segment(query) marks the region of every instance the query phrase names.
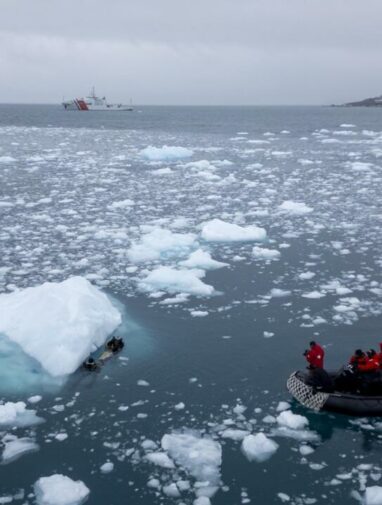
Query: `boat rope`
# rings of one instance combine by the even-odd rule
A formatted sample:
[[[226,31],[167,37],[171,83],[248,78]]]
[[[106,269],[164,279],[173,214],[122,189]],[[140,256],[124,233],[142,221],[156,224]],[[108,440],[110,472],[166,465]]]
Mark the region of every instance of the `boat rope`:
[[[301,380],[296,376],[296,371],[287,379],[287,388],[294,398],[302,404],[307,407],[316,411],[320,411],[326,402],[329,397],[329,393],[318,392],[314,392],[313,388],[307,385]]]

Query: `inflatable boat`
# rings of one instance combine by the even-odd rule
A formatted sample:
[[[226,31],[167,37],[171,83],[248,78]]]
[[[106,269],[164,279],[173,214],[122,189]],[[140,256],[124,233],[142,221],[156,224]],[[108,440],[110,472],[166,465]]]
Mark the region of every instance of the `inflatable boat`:
[[[366,395],[337,391],[330,392],[316,391],[314,387],[306,384],[307,374],[300,371],[296,371],[287,379],[287,388],[291,395],[300,403],[306,407],[312,409],[317,412],[320,411],[330,411],[355,416],[382,416],[382,382],[381,385],[381,396]],[[333,379],[338,374],[330,373]]]

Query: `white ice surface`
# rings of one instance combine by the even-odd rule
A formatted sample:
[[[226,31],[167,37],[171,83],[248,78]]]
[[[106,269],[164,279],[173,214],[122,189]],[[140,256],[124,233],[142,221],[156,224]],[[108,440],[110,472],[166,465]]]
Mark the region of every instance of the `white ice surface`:
[[[307,418],[303,416],[294,413],[289,410],[284,410],[286,411],[281,412],[277,418],[277,423],[281,426],[297,430],[305,428],[309,423]]]
[[[364,499],[365,503],[364,505],[382,505],[382,487],[380,486],[369,486],[371,487],[367,487],[365,491],[365,495]]]
[[[198,296],[211,296],[214,292],[213,286],[204,283],[201,279],[205,276],[205,272],[203,270],[195,269],[190,270],[180,269],[175,269],[164,265],[153,270],[144,278],[139,283],[139,287],[142,291],[149,292],[164,291],[171,294],[182,293],[186,293]]]
[[[177,146],[171,146],[163,145],[161,148],[150,146],[144,149],[140,152],[141,156],[151,161],[168,161],[182,159],[190,157],[193,155],[193,151],[189,149],[183,147]]]
[[[38,505],[80,505],[88,496],[90,491],[82,481],[75,481],[68,477],[61,474],[54,474],[50,476],[39,478],[35,483],[34,488]]]
[[[156,228],[143,236],[142,235],[140,242],[134,242],[127,252],[129,260],[135,263],[157,260],[162,256],[167,257],[172,257],[187,254],[190,249],[196,245],[196,236],[191,233],[184,234],[178,233],[174,233],[169,230],[160,228]]]
[[[4,437],[2,441],[4,443],[4,447],[2,455],[2,463],[9,463],[19,458],[23,455],[27,453],[38,451],[39,447],[33,439],[26,437],[18,438],[13,435],[9,435]]]
[[[198,495],[200,496],[213,494],[217,489],[220,483],[220,468],[222,461],[222,449],[219,443],[207,437],[202,437],[193,433],[185,433],[181,434],[168,434],[163,436],[161,442],[162,447],[175,462],[182,467],[200,483],[200,487],[198,487]]]
[[[263,433],[258,433],[255,435],[249,435],[244,438],[241,447],[242,451],[249,461],[263,462],[270,458],[277,450],[279,446],[277,443],[270,439]]]
[[[15,342],[29,355],[38,361],[48,373],[55,377],[73,373],[85,358],[98,347],[102,345],[107,337],[121,323],[121,316],[119,312],[112,304],[106,295],[100,291],[84,278],[78,277],[72,277],[60,283],[45,283],[39,286],[26,289],[9,294],[0,295],[0,333],[4,333],[11,340]]]
[[[284,201],[280,206],[279,204],[279,209],[283,212],[293,215],[303,215],[311,213],[314,209],[301,202],[297,202],[290,200],[286,200],[288,201]]]
[[[206,270],[213,270],[228,266],[228,263],[221,262],[214,260],[208,252],[201,249],[199,249],[190,254],[188,259],[180,262],[179,265],[183,267],[190,268],[194,268]]]
[[[252,251],[253,256],[255,259],[270,260],[276,260],[280,258],[281,254],[278,250],[259,247],[255,246]]]
[[[267,235],[265,229],[259,227],[254,225],[243,227],[233,223],[229,223],[218,219],[213,219],[203,224],[201,236],[204,240],[212,242],[232,242],[261,241],[265,239]]]
[[[35,410],[27,410],[25,402],[7,402],[0,405],[0,426],[14,426],[21,427],[30,426],[41,423],[43,420],[37,416]]]

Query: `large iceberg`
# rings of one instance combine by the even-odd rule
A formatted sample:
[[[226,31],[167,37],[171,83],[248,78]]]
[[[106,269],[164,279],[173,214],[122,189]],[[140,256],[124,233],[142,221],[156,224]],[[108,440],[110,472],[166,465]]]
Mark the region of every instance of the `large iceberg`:
[[[225,222],[219,219],[214,219],[204,223],[201,234],[202,238],[207,241],[216,242],[220,242],[261,241],[265,239],[267,234],[265,229],[258,227],[254,225],[250,226],[242,227],[236,224]]]
[[[53,376],[60,376],[72,373],[88,355],[102,345],[109,334],[114,331],[121,322],[120,312],[116,309],[105,294],[100,291],[84,278],[78,277],[72,277],[60,283],[45,283],[37,287],[28,288],[9,294],[0,294],[0,332],[19,345],[25,353],[37,360],[48,373]]]

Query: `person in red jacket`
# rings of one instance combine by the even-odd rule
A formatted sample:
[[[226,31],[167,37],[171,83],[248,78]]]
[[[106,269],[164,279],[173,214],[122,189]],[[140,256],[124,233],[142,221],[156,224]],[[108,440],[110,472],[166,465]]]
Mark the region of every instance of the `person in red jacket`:
[[[323,368],[324,366],[324,349],[318,344],[314,341],[310,341],[310,349],[305,351],[304,355],[309,364],[309,367],[314,368]]]
[[[382,343],[379,344],[380,348],[380,352],[378,353],[377,354],[377,358],[379,362],[380,368],[382,368]]]
[[[362,367],[366,365],[367,361],[367,357],[365,353],[360,349],[357,349],[351,357],[349,361],[349,364],[354,366],[356,368]]]
[[[359,363],[358,366],[358,370],[361,372],[372,372],[378,370],[380,366],[378,356],[374,349],[370,349],[372,350],[367,351],[367,355],[366,362],[364,363]]]

